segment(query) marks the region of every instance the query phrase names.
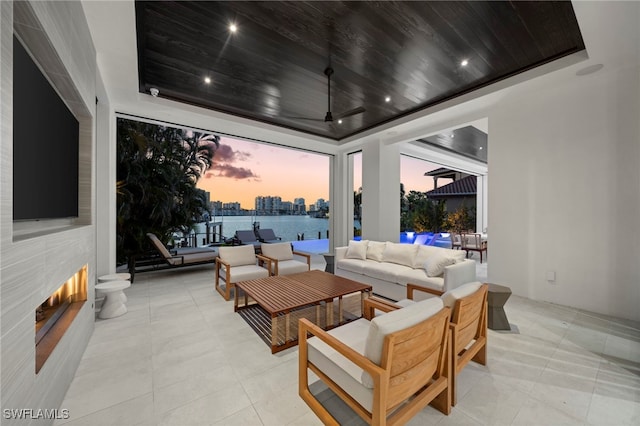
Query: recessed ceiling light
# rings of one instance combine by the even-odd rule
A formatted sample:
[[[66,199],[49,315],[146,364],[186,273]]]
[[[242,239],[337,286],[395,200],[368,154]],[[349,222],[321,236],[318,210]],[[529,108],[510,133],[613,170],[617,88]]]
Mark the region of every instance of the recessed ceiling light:
[[[481,146],[480,145],[479,150],[483,150],[483,147]]]
[[[386,96],[385,98],[385,102],[387,102],[387,103],[391,101],[391,100],[390,96]]]
[[[205,76],[204,81],[206,84],[210,84],[211,83],[211,79],[210,77],[206,77]]]
[[[237,29],[237,28],[236,24],[233,23],[229,25],[229,31],[232,33],[236,33]]]
[[[465,59],[461,61],[461,66],[463,66],[463,67],[468,65],[469,61],[466,59]]]
[[[452,139],[456,136],[452,133],[451,135],[450,135],[451,140]]]
[[[339,119],[338,122],[338,124],[342,124],[342,119]]]

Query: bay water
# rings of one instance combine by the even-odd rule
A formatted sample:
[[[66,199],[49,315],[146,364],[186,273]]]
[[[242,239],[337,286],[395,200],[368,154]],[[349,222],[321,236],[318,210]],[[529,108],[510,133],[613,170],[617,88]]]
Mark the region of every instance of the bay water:
[[[237,230],[252,230],[254,221],[258,223],[261,229],[273,229],[276,236],[280,237],[282,241],[294,241],[298,240],[298,235],[303,235],[305,240],[319,239],[320,232],[320,239],[326,239],[329,226],[328,218],[316,218],[309,216],[289,216],[217,216],[212,222],[222,222],[222,235],[226,238],[232,238]],[[196,232],[205,234],[206,227],[204,223],[196,224]]]

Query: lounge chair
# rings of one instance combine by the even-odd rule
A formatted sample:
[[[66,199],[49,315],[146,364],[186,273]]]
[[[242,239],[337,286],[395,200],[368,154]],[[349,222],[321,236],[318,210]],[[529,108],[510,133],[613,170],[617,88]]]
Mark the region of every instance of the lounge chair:
[[[259,239],[261,242],[266,243],[277,243],[281,241],[281,238],[276,236],[273,230],[274,229],[259,229],[258,231]]]
[[[451,357],[447,355],[451,348],[448,329],[450,309],[436,298],[419,302],[412,306],[383,315],[372,320],[360,319],[326,331],[304,318],[299,320],[298,334],[299,344],[299,394],[325,425],[339,425],[337,421],[311,392],[308,383],[308,369],[316,374],[327,386],[365,421],[371,425],[405,424],[429,403],[448,416],[451,409]]]
[[[260,253],[261,243],[257,238],[253,230],[236,230],[235,237],[241,245],[252,245],[256,253]]]
[[[190,266],[209,263],[214,263],[218,255],[218,253],[216,249],[208,247],[194,248],[181,248],[170,251],[158,238],[154,233],[147,233],[148,238],[151,240],[153,246],[163,258],[165,262],[165,267],[179,267]],[[135,271],[130,271],[131,275],[131,281],[133,282]]]
[[[407,298],[394,303],[376,298],[370,298],[365,301],[365,318],[371,318],[375,316],[375,311],[389,312],[401,308],[414,305],[422,302],[414,302],[414,292],[419,291],[440,297],[445,305],[452,309],[450,326],[452,347],[452,381],[451,385],[452,397],[452,405],[456,404],[457,400],[456,389],[456,377],[465,366],[472,360],[482,365],[486,365],[487,323],[487,305],[488,285],[477,282],[471,282],[460,286],[445,293],[439,291],[409,283],[407,287]]]
[[[271,260],[271,275],[287,275],[297,273],[305,272],[309,271],[311,262],[309,254],[293,251],[291,242],[282,242],[278,243],[262,243],[261,254]],[[294,258],[294,255],[304,257],[306,261],[303,262]]]

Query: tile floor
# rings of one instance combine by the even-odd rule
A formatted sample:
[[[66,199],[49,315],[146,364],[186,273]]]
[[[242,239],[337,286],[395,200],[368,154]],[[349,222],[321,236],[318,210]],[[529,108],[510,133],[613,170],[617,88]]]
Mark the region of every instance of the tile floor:
[[[61,407],[70,410],[70,419],[55,424],[76,425],[320,425],[318,419],[297,395],[297,348],[292,348],[275,355],[233,310],[233,303],[224,301],[213,289],[213,267],[197,268],[139,274],[134,284],[127,290],[129,312],[124,316],[108,320],[96,319],[95,330]],[[517,325],[520,334],[489,331],[488,362],[486,367],[472,364],[459,375],[458,404],[447,417],[428,406],[411,421],[413,425],[640,425],[640,325],[561,306],[535,302],[513,295],[505,307],[510,322]],[[345,424],[362,424],[357,415],[339,413]],[[479,277],[486,277],[486,263],[478,266]],[[322,268],[323,259],[317,256],[315,267]],[[327,402],[333,409],[344,410],[341,406]]]

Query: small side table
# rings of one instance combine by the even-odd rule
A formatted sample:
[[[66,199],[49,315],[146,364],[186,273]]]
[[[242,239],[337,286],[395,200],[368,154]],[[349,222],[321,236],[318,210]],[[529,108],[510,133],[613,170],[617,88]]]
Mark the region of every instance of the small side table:
[[[102,283],[112,281],[129,281],[130,283],[131,277],[131,273],[115,273],[113,274],[109,274],[98,277],[98,283]],[[122,302],[125,303],[127,302],[127,298],[123,291],[121,294]]]
[[[326,262],[325,271],[326,272],[334,274],[334,259],[335,255],[330,253],[326,253],[324,254],[323,255]]]
[[[512,292],[510,288],[505,286],[488,283],[488,328],[495,330],[512,330],[503,307],[511,295]]]
[[[122,280],[123,281],[109,281],[97,284],[95,289],[105,293],[105,299],[98,316],[102,319],[107,319],[117,317],[123,315],[128,311],[122,299],[124,289],[130,287],[130,282]]]

